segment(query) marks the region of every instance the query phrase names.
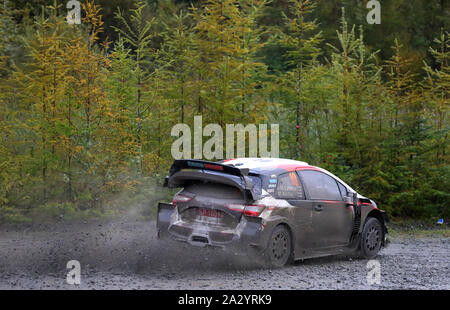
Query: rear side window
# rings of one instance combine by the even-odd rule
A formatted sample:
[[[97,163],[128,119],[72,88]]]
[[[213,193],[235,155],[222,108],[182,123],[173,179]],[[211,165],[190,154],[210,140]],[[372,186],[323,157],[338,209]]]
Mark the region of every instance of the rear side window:
[[[260,195],[262,192],[262,183],[260,178],[256,176],[248,176],[251,180],[254,186],[254,191],[258,194]]]
[[[200,196],[217,198],[222,199],[243,199],[243,194],[238,188],[224,184],[214,183],[193,182],[184,187],[184,191],[186,191]]]
[[[342,200],[341,194],[335,179],[329,176],[324,173],[316,171],[301,171],[300,173],[305,184],[312,199],[338,200]]]
[[[304,199],[304,192],[301,184],[296,173],[291,171],[290,173],[286,173],[279,176],[278,179],[275,195],[277,198],[292,199]]]
[[[347,190],[346,187],[339,182],[337,182],[342,198],[345,198],[343,197],[348,196]]]

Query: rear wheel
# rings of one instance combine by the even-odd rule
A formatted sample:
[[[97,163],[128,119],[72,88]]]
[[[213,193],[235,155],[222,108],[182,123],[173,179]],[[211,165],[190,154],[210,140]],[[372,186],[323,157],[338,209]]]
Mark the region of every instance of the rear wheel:
[[[361,245],[360,252],[363,257],[367,258],[371,258],[377,255],[381,248],[383,236],[382,226],[378,219],[374,218],[369,218],[366,222],[364,226],[361,238]]]
[[[265,254],[267,262],[271,267],[281,267],[287,264],[291,259],[292,255],[291,240],[291,236],[289,230],[284,226],[280,225],[280,226],[275,227],[269,239],[269,242]]]

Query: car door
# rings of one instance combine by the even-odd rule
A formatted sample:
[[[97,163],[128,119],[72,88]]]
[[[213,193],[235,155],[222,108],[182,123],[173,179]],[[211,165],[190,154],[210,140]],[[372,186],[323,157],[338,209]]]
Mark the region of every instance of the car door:
[[[300,254],[305,254],[307,249],[312,248],[310,243],[312,231],[311,226],[312,202],[311,200],[307,200],[303,186],[296,172],[288,172],[290,173],[285,173],[278,176],[278,181],[276,186],[275,197],[278,199],[283,199],[289,202],[294,208],[290,210],[292,214],[285,214],[292,220],[293,226],[294,240],[297,249],[301,249],[303,253]]]
[[[313,236],[311,241],[313,248],[318,249],[346,245],[349,241],[352,228],[353,216],[353,208],[345,202],[338,186],[338,182],[332,177],[320,171],[309,170],[305,170],[299,172],[307,193],[307,197],[312,201],[312,216],[311,221]]]

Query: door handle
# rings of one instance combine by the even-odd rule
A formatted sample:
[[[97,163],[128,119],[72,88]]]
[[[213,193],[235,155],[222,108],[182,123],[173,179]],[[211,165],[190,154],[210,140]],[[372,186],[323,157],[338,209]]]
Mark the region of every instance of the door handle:
[[[324,206],[323,208],[323,205],[322,205],[318,204],[320,205],[315,205],[314,208],[314,210],[319,212],[323,210]]]

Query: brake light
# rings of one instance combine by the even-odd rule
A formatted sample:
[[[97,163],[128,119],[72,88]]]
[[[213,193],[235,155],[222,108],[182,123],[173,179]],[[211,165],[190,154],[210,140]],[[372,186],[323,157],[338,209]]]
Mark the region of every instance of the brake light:
[[[182,202],[182,203],[190,201],[193,198],[191,197],[185,196],[178,194],[176,194],[173,199],[172,202],[172,203],[175,207],[177,204],[177,203]]]
[[[213,170],[217,170],[222,171],[224,170],[223,166],[211,164],[205,163],[201,163],[189,161],[187,163],[189,167],[201,168]]]
[[[223,167],[218,165],[204,164],[204,168],[206,169],[210,169],[215,170],[223,171]]]
[[[265,208],[265,206],[263,205],[247,205],[244,210],[244,215],[255,216],[255,217],[260,215],[263,211]]]
[[[244,214],[244,215],[257,217],[258,216],[263,212],[266,206],[264,205],[256,205],[238,204],[229,204],[231,205],[227,205],[227,208],[231,210],[239,212]]]

